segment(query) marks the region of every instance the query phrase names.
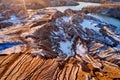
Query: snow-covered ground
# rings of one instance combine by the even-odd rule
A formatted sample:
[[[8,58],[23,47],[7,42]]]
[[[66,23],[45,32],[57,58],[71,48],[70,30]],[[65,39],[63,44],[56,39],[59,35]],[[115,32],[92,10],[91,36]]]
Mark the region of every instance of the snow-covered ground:
[[[59,42],[60,46],[60,50],[65,54],[68,56],[73,56],[74,54],[72,50],[72,46],[73,42],[71,41],[70,41],[66,40],[68,41],[63,41]]]
[[[84,19],[82,23],[79,24],[82,25],[84,29],[87,28],[92,29],[96,31],[100,31],[98,30],[101,28],[95,27],[99,24],[94,22],[94,24],[92,21],[85,19]]]
[[[2,21],[3,22],[12,22],[14,24],[20,23],[21,21],[19,18],[14,15],[12,15],[11,14],[10,19]]]

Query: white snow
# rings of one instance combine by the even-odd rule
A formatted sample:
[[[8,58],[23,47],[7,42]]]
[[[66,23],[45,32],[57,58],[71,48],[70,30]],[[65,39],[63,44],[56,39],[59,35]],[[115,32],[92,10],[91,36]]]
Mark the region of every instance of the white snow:
[[[36,21],[42,18],[44,15],[40,14],[38,15],[34,15],[30,16],[30,20],[35,21]]]
[[[82,46],[84,45],[80,43],[76,45],[76,53],[83,57],[87,50],[88,49],[84,46]]]
[[[66,22],[70,22],[70,18],[72,17],[68,16],[62,16],[64,17],[60,17]]]
[[[19,18],[14,15],[12,15],[11,14],[10,19],[2,21],[5,22],[12,22],[14,24],[22,22],[21,21]]]
[[[120,38],[119,38],[115,35],[111,34],[113,35],[108,34],[111,38],[112,36],[112,38],[120,43]]]
[[[3,17],[0,13],[0,18],[4,18]]]
[[[63,34],[61,35],[65,36],[65,33],[63,28],[62,26],[61,28],[62,24],[59,20],[59,18],[57,18],[56,21],[56,25],[59,29],[59,31],[57,32],[53,32],[57,35]]]
[[[43,53],[43,49],[36,50],[32,49],[31,53],[33,54],[37,54],[43,56],[45,56],[45,53]]]
[[[100,28],[96,27],[97,23],[93,23],[92,21],[84,19],[82,23],[79,24],[82,25],[84,29],[87,28],[92,29],[96,31],[99,31]]]
[[[120,45],[116,45],[118,46],[116,48],[120,50]]]
[[[73,55],[72,48],[72,42],[67,40],[65,42],[61,41],[60,43],[59,41],[60,46],[60,50],[65,54],[67,54],[68,57]]]

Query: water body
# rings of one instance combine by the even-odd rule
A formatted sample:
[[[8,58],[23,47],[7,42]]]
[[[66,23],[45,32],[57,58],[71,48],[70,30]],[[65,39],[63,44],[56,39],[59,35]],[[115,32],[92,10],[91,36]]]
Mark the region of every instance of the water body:
[[[67,6],[53,7],[48,7],[48,9],[56,9],[62,12],[63,12],[67,9],[77,10],[81,10],[83,7],[92,6],[98,6],[101,4],[97,3],[83,2],[77,2],[80,4],[77,6]],[[115,26],[117,26],[118,29],[116,30],[120,31],[120,20],[112,17],[102,15],[96,14],[89,14],[92,16],[97,18],[106,23],[111,24]]]
[[[46,9],[56,9],[62,12],[63,12],[67,9],[77,10],[81,10],[83,7],[92,6],[99,6],[100,4],[99,3],[95,3],[83,2],[77,2],[80,4],[77,6],[66,6],[54,7],[49,7]]]
[[[120,20],[112,17],[102,15],[96,14],[89,14],[89,15],[101,20],[102,21],[107,23],[110,24],[117,26],[117,30],[120,31]]]
[[[0,51],[3,50],[4,50],[8,48],[10,48],[14,46],[22,44],[23,43],[17,42],[7,42],[5,43],[0,43]]]

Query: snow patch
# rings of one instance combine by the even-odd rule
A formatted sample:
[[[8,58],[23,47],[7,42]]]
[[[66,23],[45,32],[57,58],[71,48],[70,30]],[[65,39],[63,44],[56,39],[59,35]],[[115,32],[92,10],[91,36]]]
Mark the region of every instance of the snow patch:
[[[87,48],[82,44],[80,43],[76,45],[76,53],[81,56],[83,57],[84,55],[87,51]]]
[[[45,15],[41,14],[38,14],[40,15],[34,15],[30,16],[30,20],[35,21],[39,20],[40,19]]]
[[[14,15],[12,15],[11,14],[10,19],[2,21],[5,22],[12,22],[14,24],[20,23],[21,21],[19,18]]]
[[[112,36],[112,38],[120,43],[120,37],[119,39],[116,35],[110,34],[112,35],[108,34],[111,38]]]
[[[68,57],[73,55],[72,48],[72,42],[67,40],[68,41],[62,42],[64,41],[59,42],[60,46],[60,49],[63,53],[67,55]]]
[[[82,23],[79,24],[82,25],[84,29],[87,28],[92,29],[96,31],[99,31],[100,28],[96,27],[97,23],[95,23],[89,20],[84,19]]]
[[[62,16],[64,17],[60,17],[66,22],[70,22],[70,18],[72,17],[68,16]]]
[[[36,50],[32,49],[31,53],[33,54],[37,54],[43,56],[45,56],[45,53],[43,53],[43,49]]]
[[[116,48],[120,50],[120,45],[117,45]]]

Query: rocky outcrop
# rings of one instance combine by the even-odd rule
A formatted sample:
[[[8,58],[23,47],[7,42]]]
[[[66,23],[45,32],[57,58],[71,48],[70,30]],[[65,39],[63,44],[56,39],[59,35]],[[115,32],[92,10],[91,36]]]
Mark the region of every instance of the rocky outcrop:
[[[13,25],[13,23],[9,22],[0,22],[0,29],[8,27]]]
[[[96,80],[103,80],[110,79],[108,80],[120,79],[120,54],[119,56],[120,50],[119,51],[120,41],[120,34],[116,31],[112,29],[112,26],[97,19],[93,17],[86,15],[80,11],[66,10],[64,13],[54,10],[43,9],[43,10],[36,11],[30,14],[29,15],[28,21],[21,25],[13,26],[14,27],[5,28],[0,31],[0,40],[2,44],[0,44],[1,45],[0,52],[1,50],[0,59],[0,79],[2,80],[6,80],[15,79],[13,80],[21,79],[19,80],[27,79],[34,80],[32,79],[39,80],[65,80],[63,79],[70,80],[85,80],[89,79]],[[9,47],[5,47],[2,45],[8,44],[7,42],[11,42]]]
[[[117,66],[105,61],[96,60],[92,58],[90,57],[92,56],[87,56],[88,62],[85,62],[79,58],[75,58],[71,57],[71,58],[65,61],[64,62],[64,58],[48,59],[44,59],[35,55],[30,54],[26,54],[20,53],[18,54],[13,54],[6,56],[0,56],[0,75],[1,73],[0,78],[2,80],[9,80],[13,79],[15,80],[19,79],[21,80],[25,79],[34,80],[61,80],[65,79],[70,80],[77,80],[75,79],[81,80],[85,80],[89,78],[90,79],[97,80],[97,79],[101,80],[110,79],[108,80],[119,79],[120,77],[120,70]]]

